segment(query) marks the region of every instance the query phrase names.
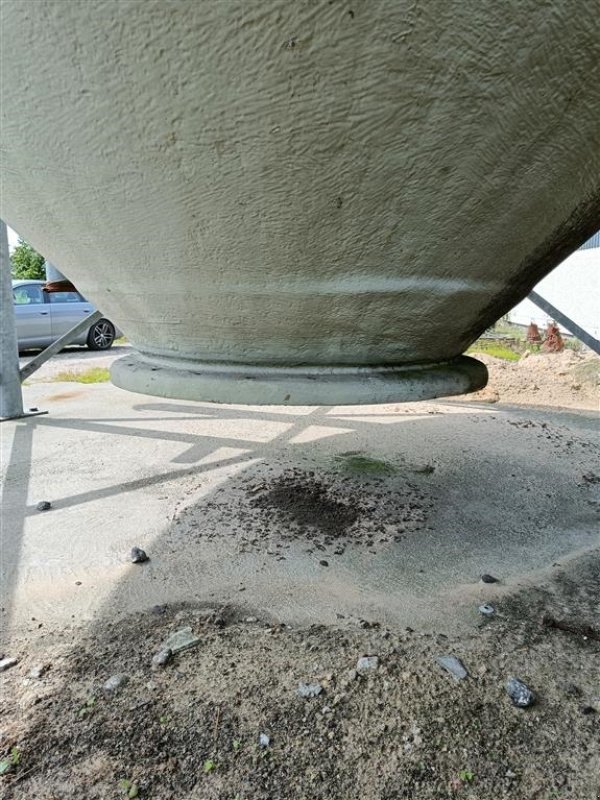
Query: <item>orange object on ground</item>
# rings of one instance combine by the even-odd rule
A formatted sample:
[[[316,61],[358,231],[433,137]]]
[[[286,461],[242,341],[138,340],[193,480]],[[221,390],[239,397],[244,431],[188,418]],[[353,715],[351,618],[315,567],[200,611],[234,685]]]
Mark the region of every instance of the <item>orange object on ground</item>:
[[[544,342],[541,348],[546,352],[561,352],[564,348],[564,340],[563,340],[556,322],[553,322],[548,324]]]

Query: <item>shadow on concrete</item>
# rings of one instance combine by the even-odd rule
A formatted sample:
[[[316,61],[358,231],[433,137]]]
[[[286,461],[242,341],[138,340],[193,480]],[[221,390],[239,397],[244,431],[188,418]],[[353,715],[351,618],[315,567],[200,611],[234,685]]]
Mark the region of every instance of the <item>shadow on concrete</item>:
[[[593,546],[598,534],[586,491],[578,479],[595,454],[585,439],[589,422],[574,415],[541,414],[527,410],[445,403],[403,407],[365,407],[282,409],[151,402],[131,405],[130,416],[118,412],[105,418],[36,418],[17,424],[3,492],[3,509],[11,508],[10,523],[3,525],[3,552],[10,551],[3,588],[4,628],[9,629],[26,520],[40,515],[28,499],[28,477],[34,433],[38,432],[67,448],[79,439],[89,440],[90,465],[80,464],[78,469],[93,468],[95,442],[114,454],[116,480],[96,486],[87,478],[87,489],[70,493],[68,475],[58,476],[51,521],[58,522],[61,514],[92,504],[94,509],[76,516],[68,547],[59,536],[56,540],[74,562],[74,540],[90,541],[89,521],[105,532],[106,544],[94,536],[94,548],[124,549],[132,535],[137,543],[148,500],[166,486],[178,500],[169,505],[169,525],[152,519],[152,562],[142,571],[106,560],[102,579],[92,571],[90,579],[107,581],[93,612],[103,614],[103,596],[110,595],[109,606],[127,611],[157,602],[234,602],[241,583],[245,582],[245,603],[277,616],[311,621],[332,620],[338,613],[423,621],[447,613],[450,604],[471,601],[481,571],[496,571],[508,581],[544,567],[578,549]],[[389,502],[426,504],[421,526],[403,533],[402,542],[387,541],[374,553],[358,546],[333,559],[326,573],[319,565],[322,555],[307,552],[306,542],[291,542],[285,561],[275,561],[259,548],[241,553],[239,535],[250,518],[238,476],[259,484],[288,469],[330,475],[334,458],[350,450],[394,463],[394,473],[378,482],[357,474],[344,476],[345,486],[367,507],[378,507],[383,490]],[[157,470],[155,462],[146,468],[142,460],[166,442],[170,456],[156,461],[193,465],[182,469]],[[130,480],[121,456],[139,452],[141,476]],[[258,521],[277,538],[283,520],[266,518]],[[211,536],[197,536],[193,524],[210,530]],[[420,470],[425,464],[435,465],[433,475]],[[128,518],[136,515],[138,530]],[[172,444],[184,447],[174,454]]]

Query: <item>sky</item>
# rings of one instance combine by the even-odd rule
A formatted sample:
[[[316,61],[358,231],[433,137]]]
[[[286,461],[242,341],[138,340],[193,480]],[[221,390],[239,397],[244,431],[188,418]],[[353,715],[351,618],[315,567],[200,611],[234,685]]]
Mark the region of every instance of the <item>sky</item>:
[[[7,225],[7,233],[8,237],[9,251],[11,251],[17,246],[18,240],[18,234],[14,231]]]

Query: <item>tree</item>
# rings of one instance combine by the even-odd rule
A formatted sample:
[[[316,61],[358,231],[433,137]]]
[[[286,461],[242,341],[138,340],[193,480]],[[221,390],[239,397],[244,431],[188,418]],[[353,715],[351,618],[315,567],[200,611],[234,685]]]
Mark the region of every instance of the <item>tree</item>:
[[[19,238],[17,247],[13,251],[10,257],[11,261],[13,275],[15,278],[30,279],[45,279],[45,258],[40,254],[30,245],[21,238]]]

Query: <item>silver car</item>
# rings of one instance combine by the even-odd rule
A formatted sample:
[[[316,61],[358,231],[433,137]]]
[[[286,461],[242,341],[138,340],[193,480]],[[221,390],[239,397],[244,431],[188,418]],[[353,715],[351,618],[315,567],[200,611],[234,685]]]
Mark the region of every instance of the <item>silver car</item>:
[[[84,316],[91,316],[96,309],[76,291],[66,291],[50,292],[44,291],[44,280],[13,280],[12,284],[19,352],[30,348],[43,348],[55,341],[78,323]],[[111,347],[115,339],[120,333],[112,322],[103,318],[91,326],[70,343],[88,346],[91,350],[105,350]]]

